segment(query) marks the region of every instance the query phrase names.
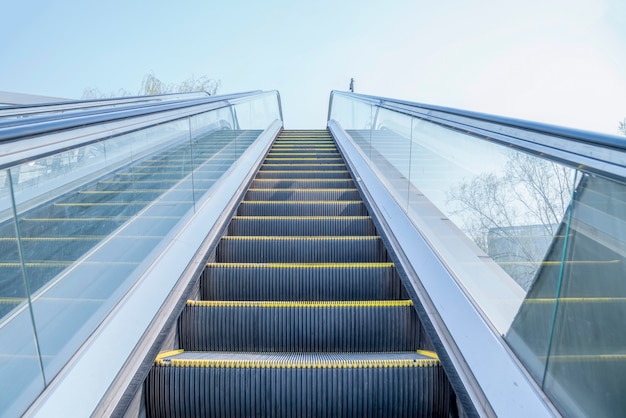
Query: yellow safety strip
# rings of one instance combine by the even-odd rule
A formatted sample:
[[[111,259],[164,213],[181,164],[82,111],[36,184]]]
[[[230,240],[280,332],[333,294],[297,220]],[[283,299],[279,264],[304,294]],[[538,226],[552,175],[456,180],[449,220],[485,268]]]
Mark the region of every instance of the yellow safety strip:
[[[152,179],[150,180],[101,180],[97,182],[100,184],[124,184],[145,183],[177,183],[181,181],[181,179]]]
[[[395,263],[389,262],[372,262],[356,263],[352,262],[346,263],[331,263],[327,262],[319,263],[223,263],[211,262],[206,264],[207,267],[226,268],[289,268],[297,269],[314,268],[326,269],[331,268],[360,268],[364,269],[379,268],[393,268]]]
[[[573,362],[594,361],[626,361],[626,354],[597,354],[579,355],[573,354],[575,355],[554,355],[550,356],[550,361]],[[545,361],[546,357],[542,355],[541,359]]]
[[[179,175],[181,174],[180,170],[176,171],[169,171],[169,172],[158,170],[156,170],[152,172],[119,172],[114,174],[117,176],[133,176],[137,175],[141,176],[150,175],[171,175],[169,174]],[[182,178],[178,180],[182,180]]]
[[[426,356],[431,357],[434,359],[439,360],[438,354],[432,351],[424,350],[416,350],[417,353]]]
[[[351,179],[331,178],[326,179],[324,178],[318,178],[314,179],[308,178],[278,178],[274,179],[268,178],[264,178],[260,179],[255,179],[254,182],[277,182],[275,181],[284,182],[302,182],[306,183],[317,182],[351,182]]]
[[[616,264],[621,262],[618,258],[613,260],[571,260],[562,262],[560,261],[540,261],[534,262],[530,261],[508,262],[496,262],[500,265],[506,264],[507,265],[529,265],[536,266],[540,265],[547,266],[558,266],[562,264],[571,265],[581,265]]]
[[[5,304],[19,304],[26,300],[25,298],[0,298],[0,305]]]
[[[274,201],[242,201],[241,204],[263,204],[278,205],[291,204],[302,205],[307,204],[311,205],[312,204],[319,205],[323,204],[332,205],[361,204],[363,203],[361,200],[349,201],[348,200],[344,201],[281,201],[278,200]]]
[[[363,220],[368,220],[372,218],[369,216],[233,216],[232,220],[233,219],[240,220],[304,220],[308,221],[313,220],[344,220],[348,221]]]
[[[160,359],[155,361],[155,366],[166,367],[199,368],[207,368],[268,369],[351,369],[374,368],[414,368],[437,367],[441,365],[439,359],[366,359],[352,360],[346,359],[328,360],[330,359],[300,360],[293,359],[287,360],[244,360],[208,359],[170,359],[168,360]]]
[[[338,301],[207,301],[187,300],[187,306],[192,307],[218,307],[233,308],[246,307],[269,308],[341,308],[364,307],[409,307],[413,305],[411,300],[392,300]]]
[[[317,192],[355,192],[358,190],[355,188],[251,188],[247,191],[264,192],[308,192],[312,193]]]
[[[302,157],[309,156],[316,158],[338,158],[341,156],[338,152],[330,150],[326,150],[318,152],[312,152],[309,150],[296,150],[294,147],[294,151],[290,152],[285,152],[282,150],[270,151],[267,158],[274,158],[278,156],[292,157],[295,155]]]
[[[127,194],[146,193],[164,193],[172,190],[177,191],[182,191],[187,192],[194,191],[194,189],[187,189],[175,188],[177,189],[170,188],[165,189],[142,189],[120,190],[91,190],[79,191],[78,194],[105,195]]]
[[[79,236],[70,236],[48,237],[25,237],[21,238],[21,241],[36,242],[46,242],[67,241],[71,242],[76,241],[101,241],[109,237],[105,235],[101,236],[93,235],[94,236],[86,235]],[[142,239],[162,239],[162,236],[146,235],[118,235],[115,239],[131,239],[135,240]],[[0,241],[15,241],[17,238],[0,238]]]
[[[109,261],[81,261],[79,264],[78,261],[29,261],[24,263],[25,267],[32,268],[54,268],[65,267],[70,266],[75,264],[88,265],[124,265],[135,266],[140,264],[139,262],[135,262]],[[0,262],[0,268],[17,267],[21,267],[22,264],[19,262]]]
[[[275,163],[271,164],[262,164],[262,166],[283,167],[281,166],[290,167],[295,167],[305,165],[313,165],[323,167],[327,167],[334,166],[332,167],[347,166],[343,163],[326,163],[304,164],[290,164]]]
[[[268,156],[277,155],[317,155],[321,153],[333,155],[341,155],[335,145],[317,145],[299,146],[284,144],[286,145],[280,145],[272,148],[268,154]]]
[[[86,217],[84,218],[80,217],[72,218],[26,218],[21,219],[21,221],[38,222],[66,222],[70,221],[85,222],[92,222],[109,221],[113,220],[118,221],[124,221],[128,220],[132,218],[131,216],[121,216],[119,217],[113,216],[109,217],[98,217],[90,218]],[[179,217],[173,216],[148,216],[146,215],[141,218],[154,219],[179,219]]]
[[[78,203],[54,203],[54,206],[63,207],[72,207],[76,206],[80,207],[93,206],[119,206],[142,205],[147,205],[152,203],[155,201],[134,201],[132,202],[106,202]],[[190,201],[167,201],[167,204],[172,205],[190,205],[194,202]]]
[[[534,304],[554,304],[557,300],[559,304],[560,303],[599,303],[622,302],[626,302],[626,298],[622,297],[577,297],[575,298],[533,298],[525,299],[523,303]]]
[[[281,174],[284,173],[314,173],[318,174],[321,172],[317,170],[263,170],[263,173]],[[343,173],[347,173],[349,171],[347,170],[325,170],[324,173],[337,174]],[[275,178],[277,179],[272,179],[275,180],[286,180],[283,178]],[[350,180],[348,179],[341,179],[344,180]]]
[[[331,160],[343,160],[340,156],[334,157],[325,157],[321,156],[317,157],[277,157],[269,156],[264,160],[267,161],[272,160],[272,161],[276,160],[281,161],[310,161]]]
[[[230,241],[366,241],[379,240],[380,236],[224,236],[220,239]]]
[[[164,358],[174,356],[183,353],[184,351],[183,349],[179,349],[177,350],[173,350],[161,352],[158,354],[155,360],[157,361],[160,360]]]
[[[100,241],[106,238],[108,236],[69,236],[65,237],[25,237],[21,238],[21,241],[36,242],[44,242],[67,241]],[[3,241],[16,241],[16,238],[0,238],[0,242]]]

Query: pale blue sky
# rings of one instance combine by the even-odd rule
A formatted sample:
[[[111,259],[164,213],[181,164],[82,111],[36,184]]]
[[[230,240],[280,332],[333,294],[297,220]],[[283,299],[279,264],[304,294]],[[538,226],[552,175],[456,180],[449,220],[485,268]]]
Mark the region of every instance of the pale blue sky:
[[[143,76],[151,71],[164,82],[178,82],[193,76],[205,75],[222,81],[220,93],[278,89],[282,95],[286,128],[324,128],[330,89],[347,89],[350,77],[355,77],[358,92],[504,115],[615,134],[617,122],[626,116],[626,1],[622,0],[481,0],[329,1],[257,1],[231,0],[220,3],[200,1],[153,1],[21,0],[0,6],[0,90],[79,99],[85,88],[96,87],[107,93],[121,89],[137,92]]]

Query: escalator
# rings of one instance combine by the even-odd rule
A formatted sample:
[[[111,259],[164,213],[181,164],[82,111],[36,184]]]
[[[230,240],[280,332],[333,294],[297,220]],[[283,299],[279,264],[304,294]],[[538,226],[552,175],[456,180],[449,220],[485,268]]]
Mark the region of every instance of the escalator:
[[[193,300],[188,301],[178,321],[177,350],[162,352],[157,358],[144,384],[146,414],[150,417],[250,416],[453,416],[457,414],[454,393],[394,266],[340,154],[327,131],[283,131],[276,140],[205,268]]]

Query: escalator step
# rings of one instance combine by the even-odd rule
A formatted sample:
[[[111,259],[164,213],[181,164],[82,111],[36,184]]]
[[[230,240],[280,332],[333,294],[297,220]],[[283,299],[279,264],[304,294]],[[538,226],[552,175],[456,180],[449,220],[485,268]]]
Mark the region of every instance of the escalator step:
[[[343,236],[376,235],[376,230],[370,216],[269,216],[236,216],[231,220],[228,230],[228,235],[242,236]]]
[[[250,188],[280,188],[315,189],[338,188],[348,189],[351,188],[355,188],[353,181],[349,179],[255,179]]]
[[[267,201],[271,200],[290,201],[319,201],[323,200],[336,201],[357,201],[361,198],[359,192],[355,189],[340,189],[336,188],[330,189],[255,189],[250,188],[246,194],[244,199],[247,201]]]
[[[338,168],[337,169],[320,171],[312,170],[277,170],[259,171],[257,174],[256,179],[282,179],[286,178],[293,179],[336,179],[352,179],[349,173],[346,169]]]
[[[279,171],[302,170],[329,171],[344,170],[346,166],[344,163],[321,163],[317,164],[313,163],[278,163],[274,164],[263,164],[260,171]]]
[[[204,271],[201,281],[201,297],[205,300],[245,301],[250,300],[282,300],[305,301],[338,300],[381,300],[407,298],[392,263],[302,264],[217,263],[210,263]]]
[[[242,201],[237,212],[237,216],[367,216],[367,210],[362,201],[342,201],[340,202],[324,201]]]
[[[199,351],[282,352],[363,352],[402,351],[415,350],[424,346],[422,331],[417,316],[410,300],[386,300],[382,301],[286,301],[188,301],[179,319],[179,333],[180,345],[184,350]]]
[[[430,356],[413,352],[374,355],[342,354],[235,355],[228,353],[216,353],[211,356],[182,353],[179,358],[158,359],[147,380],[148,415],[154,417],[331,417],[377,417],[382,416],[449,417],[451,412],[451,390],[439,361]]]
[[[382,262],[389,261],[383,242],[380,237],[375,236],[355,237],[338,236],[299,237],[248,236],[223,236],[216,250],[216,261],[221,262],[241,263],[258,262],[262,263],[287,262],[306,262],[310,263],[323,262],[329,263],[336,262]]]

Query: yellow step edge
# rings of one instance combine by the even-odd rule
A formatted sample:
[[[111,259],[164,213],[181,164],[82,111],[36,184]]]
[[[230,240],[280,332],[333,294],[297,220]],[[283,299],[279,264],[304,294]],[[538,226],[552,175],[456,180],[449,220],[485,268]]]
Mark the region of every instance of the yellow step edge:
[[[114,190],[91,190],[79,191],[78,194],[105,195],[125,194],[146,193],[164,193],[172,190],[177,191],[183,191],[185,192],[194,191],[194,189],[184,189],[178,188],[174,189],[168,188],[166,189],[143,189],[121,190],[118,191]]]
[[[344,220],[348,221],[357,220],[366,220],[371,219],[371,216],[233,216],[232,220],[233,219],[242,220],[308,220]]]
[[[370,262],[356,263],[352,262],[348,263],[269,263],[228,263],[210,262],[205,265],[209,268],[213,267],[220,268],[260,268],[295,269],[313,269],[348,268],[352,269],[357,268],[367,269],[378,268],[394,268],[394,262]]]
[[[302,205],[306,204],[311,205],[319,205],[323,204],[330,205],[336,205],[359,204],[363,204],[363,201],[359,200],[354,201],[350,200],[342,201],[313,201],[315,200],[307,201],[289,201],[278,200],[274,201],[242,201],[241,204],[258,204],[281,205],[286,205],[291,204],[298,205]]]
[[[161,352],[158,354],[155,360],[156,361],[158,361],[164,358],[174,356],[183,353],[184,351],[183,349],[179,349],[177,350],[173,350]]]
[[[32,242],[45,242],[66,241],[70,242],[77,241],[101,241],[109,237],[108,235],[98,236],[94,235],[92,236],[86,235],[81,236],[70,236],[48,237],[29,237],[21,238],[21,241]],[[119,235],[115,238],[120,239],[131,239],[135,240],[146,239],[163,239],[163,236],[151,235]],[[7,241],[16,240],[15,238],[0,238],[0,241]]]
[[[613,354],[587,354],[579,355],[581,354],[565,355],[550,355],[550,361],[568,362],[585,362],[594,361],[598,362],[603,361],[626,361],[626,354],[618,353]],[[541,358],[544,362],[547,357],[543,356]]]
[[[319,171],[317,170],[265,170],[267,171],[263,171],[263,173],[271,173],[275,174],[290,173],[319,173]],[[344,173],[348,173],[348,170],[327,170],[323,172],[326,173],[335,174]],[[276,179],[271,179],[274,180],[283,180],[282,178],[278,178]],[[347,179],[340,179],[343,180],[350,180],[350,178],[345,178]]]
[[[53,206],[62,207],[76,207],[99,206],[119,206],[142,205],[147,205],[152,203],[155,201],[134,201],[132,202],[104,202],[96,203],[98,202],[86,203],[54,203]],[[167,203],[171,205],[190,205],[194,203],[191,201],[168,201]]]
[[[251,188],[247,191],[266,192],[312,192],[310,193],[317,192],[354,192],[358,190],[355,188]]]
[[[144,183],[177,183],[181,181],[181,179],[155,179],[153,180],[102,180],[98,181],[98,184],[123,184]]]
[[[0,298],[0,305],[7,304],[19,304],[27,300],[25,299],[27,298],[20,298],[14,297],[12,298]]]
[[[312,165],[323,167],[330,167],[332,166],[337,167],[342,166],[346,166],[346,164],[344,163],[326,163],[304,164],[287,164],[279,163],[265,164],[265,163],[261,165],[264,166],[281,167],[283,166],[288,167]]]
[[[563,262],[559,261],[538,261],[534,262],[530,261],[510,262],[496,262],[500,265],[516,265],[547,266],[558,266],[562,264],[571,265],[595,265],[618,264],[622,262],[618,258],[613,260],[567,260]]]
[[[380,240],[380,236],[370,235],[372,236],[224,236],[220,239],[230,241],[367,241]]]
[[[436,352],[427,350],[416,350],[417,353],[422,355],[430,357],[434,359],[439,360],[439,358]]]
[[[157,367],[198,368],[225,368],[248,369],[359,369],[382,368],[420,368],[437,367],[441,364],[439,360],[435,359],[383,359],[361,360],[323,360],[303,361],[289,360],[285,361],[267,360],[255,360],[191,359],[160,359],[154,362]]]
[[[43,222],[89,222],[112,221],[112,220],[119,221],[124,221],[128,220],[132,218],[131,216],[123,216],[119,217],[105,217],[83,218],[78,217],[76,218],[24,218],[20,221]],[[179,217],[173,216],[147,216],[144,218],[153,219],[179,219]]]
[[[564,297],[566,298],[531,298],[525,299],[523,303],[528,304],[553,304],[557,302],[560,303],[601,303],[622,302],[626,302],[626,297],[580,297],[570,298]]]
[[[140,264],[139,262],[106,261],[81,261],[80,263],[76,261],[53,261],[37,260],[35,261],[29,261],[24,263],[24,266],[30,268],[56,268],[67,267],[75,264],[88,265],[117,265],[136,266]],[[0,268],[10,268],[21,267],[23,263],[17,262],[0,262]]]
[[[312,179],[302,178],[286,178],[270,179],[264,178],[262,179],[254,179],[255,182],[274,182],[278,181],[283,182],[305,182],[303,183],[312,182],[351,182],[353,179],[347,179],[327,178],[329,179],[321,178]]]
[[[252,308],[256,307],[261,308],[341,308],[364,307],[409,307],[413,306],[411,299],[407,300],[378,300],[350,301],[213,301],[187,300],[187,307],[213,307],[236,308],[242,307],[247,308]]]

